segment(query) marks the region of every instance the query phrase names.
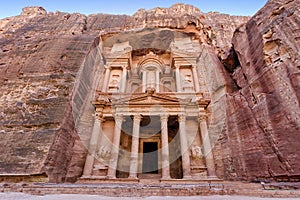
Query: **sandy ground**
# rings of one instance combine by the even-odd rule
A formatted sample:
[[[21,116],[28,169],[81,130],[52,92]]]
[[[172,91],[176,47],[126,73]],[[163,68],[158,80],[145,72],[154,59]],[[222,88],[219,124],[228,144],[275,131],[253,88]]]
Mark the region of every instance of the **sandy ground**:
[[[278,199],[280,198],[261,198],[255,197],[235,196],[230,196],[226,195],[222,196],[204,196],[182,197],[178,197],[180,196],[174,197],[111,197],[95,195],[65,195],[67,194],[59,195],[53,195],[37,196],[21,193],[0,193],[0,199],[3,200],[130,200],[134,199],[139,200],[171,200],[175,199],[186,200],[281,200],[286,198]],[[300,200],[300,198],[289,198],[292,200]]]

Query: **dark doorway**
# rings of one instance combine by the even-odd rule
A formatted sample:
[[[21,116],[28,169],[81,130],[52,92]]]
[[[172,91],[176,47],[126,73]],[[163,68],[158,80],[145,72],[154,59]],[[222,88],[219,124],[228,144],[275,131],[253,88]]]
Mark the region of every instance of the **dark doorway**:
[[[158,174],[158,143],[156,142],[144,142],[143,145],[143,161],[142,172],[145,174]]]

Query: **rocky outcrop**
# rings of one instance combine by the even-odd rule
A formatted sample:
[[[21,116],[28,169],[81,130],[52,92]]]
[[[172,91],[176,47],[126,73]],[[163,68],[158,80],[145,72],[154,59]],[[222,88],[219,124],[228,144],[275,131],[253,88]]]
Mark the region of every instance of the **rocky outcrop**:
[[[0,75],[1,89],[0,106],[1,114],[0,121],[2,157],[0,167],[1,174],[36,174],[44,172],[45,163],[49,163],[49,167],[56,165],[57,173],[64,174],[72,153],[72,146],[76,137],[72,123],[72,117],[68,114],[75,108],[69,107],[75,80],[80,67],[84,61],[97,34],[83,35],[86,17],[79,14],[53,13],[31,16],[37,11],[43,10],[39,8],[23,9],[27,14],[1,20],[1,38]],[[56,149],[52,151],[54,145]]]
[[[285,1],[276,0],[268,2],[266,6],[250,19],[248,23],[238,28],[235,32],[233,39],[233,51],[237,56],[239,62],[235,62],[233,57],[229,58],[234,64],[230,74],[236,85],[234,92],[227,94],[227,128],[221,136],[216,147],[215,154],[223,160],[224,166],[220,166],[219,171],[223,173],[225,178],[234,179],[261,180],[269,178],[274,178],[280,180],[299,180],[300,171],[299,166],[299,144],[297,140],[300,132],[300,120],[299,93],[300,83],[299,54],[300,50],[299,35],[299,10],[297,6],[300,2],[295,0]]]

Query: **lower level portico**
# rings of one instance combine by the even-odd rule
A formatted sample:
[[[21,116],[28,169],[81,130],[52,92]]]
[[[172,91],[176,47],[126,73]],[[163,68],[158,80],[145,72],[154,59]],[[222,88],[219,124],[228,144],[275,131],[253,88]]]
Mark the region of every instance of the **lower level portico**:
[[[127,112],[124,108],[124,103],[116,106],[114,115],[105,114],[105,109],[101,109],[102,114],[96,110],[94,126],[89,145],[89,152],[87,156],[82,178],[105,179],[123,179],[125,178],[135,180],[143,178],[151,178],[163,180],[181,179],[185,180],[215,178],[215,168],[211,150],[206,121],[207,117],[204,109],[198,108],[196,112],[179,112],[178,106],[167,108],[164,105],[156,103],[145,107],[133,105],[127,105]],[[186,106],[181,110],[186,110]],[[152,109],[152,113],[148,111]]]

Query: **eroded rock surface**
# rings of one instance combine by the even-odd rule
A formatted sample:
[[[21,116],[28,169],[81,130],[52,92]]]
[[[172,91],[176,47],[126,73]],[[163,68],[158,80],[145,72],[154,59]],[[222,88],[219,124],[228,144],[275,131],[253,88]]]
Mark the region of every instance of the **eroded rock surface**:
[[[299,38],[300,34],[299,30],[299,10],[297,7],[299,1],[276,1],[271,1],[245,24],[236,30],[233,39],[234,52],[237,54],[239,62],[236,67],[230,75],[236,84],[235,91],[228,94],[227,101],[227,129],[223,133],[218,143],[216,150],[216,154],[220,154],[224,164],[219,170],[224,172],[224,176],[228,178],[239,179],[243,177],[254,180],[266,177],[273,177],[286,180],[299,178],[299,144],[297,140],[300,132],[300,116],[299,97],[300,79],[299,58],[300,47]],[[221,169],[223,166],[225,170]]]

